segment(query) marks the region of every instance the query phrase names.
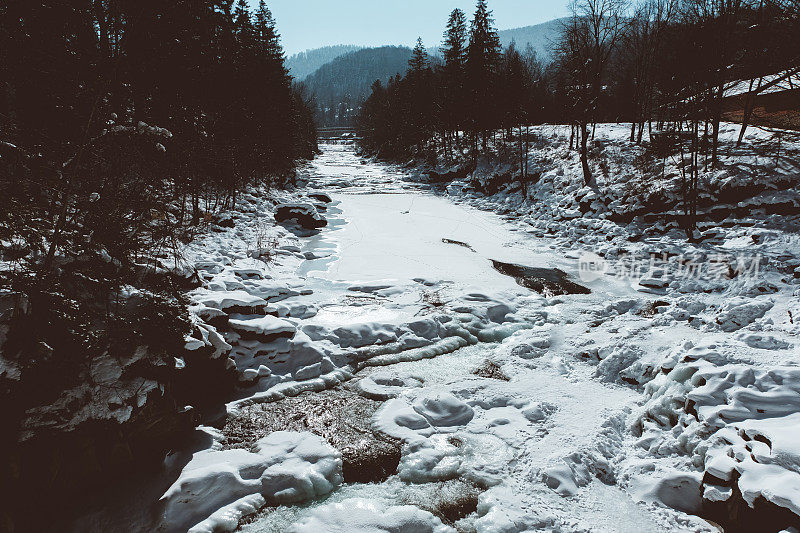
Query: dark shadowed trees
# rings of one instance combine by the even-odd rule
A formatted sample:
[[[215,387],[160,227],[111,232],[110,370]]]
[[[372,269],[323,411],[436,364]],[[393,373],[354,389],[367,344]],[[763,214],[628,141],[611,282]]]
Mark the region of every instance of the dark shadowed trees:
[[[527,137],[525,133],[525,128],[530,122],[530,116],[533,100],[532,89],[533,81],[532,74],[528,68],[528,64],[512,42],[502,56],[502,71],[501,84],[499,92],[500,100],[498,106],[502,111],[502,122],[504,127],[508,129],[516,128],[518,137],[517,141],[519,172],[521,182],[525,188],[527,181]]]
[[[240,188],[259,179],[281,182],[298,158],[314,155],[316,133],[307,118],[309,100],[297,95],[283,65],[283,55],[271,15],[263,3],[253,18],[245,1],[205,0],[178,3],[149,0],[90,0],[68,3],[55,1],[27,2],[14,0],[3,4],[0,20],[2,99],[0,140],[15,146],[20,153],[35,154],[36,164],[28,163],[29,181],[41,183],[37,191],[20,188],[13,173],[3,174],[3,201],[18,201],[42,209],[36,219],[51,221],[40,237],[50,244],[39,267],[50,268],[53,257],[79,244],[68,240],[90,232],[100,249],[103,229],[79,228],[82,218],[69,215],[73,210],[86,209],[85,198],[95,193],[102,199],[91,204],[112,211],[119,209],[120,223],[138,217],[124,209],[146,209],[146,198],[133,201],[127,180],[150,185],[132,190],[146,192],[156,202],[173,202],[178,207],[176,225],[200,221],[202,203],[231,201]],[[126,168],[117,163],[131,153],[139,154],[137,164]],[[153,150],[143,146],[149,138]]]
[[[451,14],[448,21],[442,48],[444,63],[439,75],[440,81],[440,110],[441,124],[448,157],[452,157],[453,145],[459,142],[459,132],[463,129],[465,116],[468,111],[466,104],[465,85],[465,70],[466,52],[468,40],[466,15],[459,9],[455,9]]]
[[[501,48],[498,34],[493,25],[492,14],[488,7],[486,0],[478,0],[476,10],[470,25],[469,40],[466,57],[465,80],[470,108],[471,128],[473,136],[473,159],[477,159],[478,143],[478,136],[481,135],[483,152],[486,153],[489,133],[491,129],[500,125],[496,113],[497,107],[496,90]]]
[[[418,153],[422,150],[426,142],[432,138],[436,121],[434,103],[434,99],[430,96],[435,93],[434,79],[430,64],[430,59],[421,39],[419,38],[412,52],[407,75],[401,83],[406,86],[404,91],[408,97],[406,114],[408,118],[404,123],[405,134],[411,144],[416,144]]]

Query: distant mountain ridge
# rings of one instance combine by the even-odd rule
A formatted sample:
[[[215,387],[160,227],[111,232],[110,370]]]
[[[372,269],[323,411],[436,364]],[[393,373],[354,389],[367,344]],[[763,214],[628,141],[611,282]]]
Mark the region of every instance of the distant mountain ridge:
[[[406,74],[412,49],[402,46],[387,46],[368,48],[351,45],[339,45],[309,51],[293,56],[287,60],[287,65],[297,80],[304,82],[316,101],[318,108],[316,119],[319,126],[349,126],[364,100],[369,96],[371,86],[377,79],[386,84],[389,78],[397,74]],[[540,24],[499,31],[500,43],[505,48],[513,41],[521,52],[529,46],[535,51],[538,58],[545,64],[552,62],[553,56],[552,49],[558,40],[565,19],[557,19]],[[435,57],[440,55],[438,47],[429,48],[429,53]],[[319,63],[329,57],[328,62]]]
[[[313,73],[322,66],[344,55],[364,48],[363,46],[353,45],[335,45],[314,49],[308,50],[293,55],[287,58],[285,63],[291,75],[298,81],[302,81],[309,75]]]

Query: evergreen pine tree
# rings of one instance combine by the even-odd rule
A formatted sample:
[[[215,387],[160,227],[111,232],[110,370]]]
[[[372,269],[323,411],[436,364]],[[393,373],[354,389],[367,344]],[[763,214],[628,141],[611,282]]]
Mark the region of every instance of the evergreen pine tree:
[[[467,51],[466,78],[470,99],[470,104],[474,110],[473,117],[473,131],[476,136],[477,143],[477,132],[483,132],[483,151],[487,152],[487,131],[496,125],[495,114],[496,101],[494,92],[501,47],[498,34],[494,27],[491,12],[488,8],[486,0],[478,0],[475,14],[471,23],[469,43]]]
[[[432,74],[430,67],[430,59],[421,39],[418,39],[409,62],[409,70],[405,80],[399,82],[406,93],[408,109],[406,115],[407,119],[404,124],[405,139],[407,144],[416,144],[418,150],[422,149],[424,142],[429,136],[433,123]]]
[[[445,38],[442,52],[446,66],[462,69],[465,57],[467,41],[467,28],[466,17],[463,11],[459,9],[454,9],[450,15],[447,25],[447,29],[444,35]]]
[[[238,0],[234,10],[234,19],[235,25],[240,36],[243,36],[252,31],[252,23],[248,4],[246,0]]]
[[[267,57],[274,61],[284,61],[284,52],[280,42],[280,36],[277,32],[274,18],[271,12],[263,0],[260,0],[258,7],[255,13],[255,30],[258,41]]]
[[[421,39],[422,38],[418,38],[417,42],[412,52],[412,55],[409,61],[410,74],[416,76],[421,75],[425,70],[429,68],[429,57]]]
[[[448,154],[451,154],[451,132],[456,131],[456,140],[458,140],[458,135],[465,109],[464,82],[464,65],[466,57],[466,49],[468,40],[466,16],[462,10],[456,8],[450,15],[444,37],[443,50],[444,64],[441,74],[441,118]]]

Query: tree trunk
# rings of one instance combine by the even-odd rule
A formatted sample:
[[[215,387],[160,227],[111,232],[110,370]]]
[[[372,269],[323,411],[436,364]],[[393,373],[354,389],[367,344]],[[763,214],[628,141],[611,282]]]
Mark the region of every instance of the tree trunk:
[[[569,150],[572,151],[573,149],[574,140],[575,136],[575,126],[571,124],[571,132],[570,137]]]
[[[751,116],[755,106],[755,100],[762,83],[763,78],[759,77],[758,84],[755,93],[753,91],[753,80],[751,79],[748,92],[745,99],[745,106],[743,112],[742,124],[736,145],[740,146],[742,142],[750,121]]]
[[[524,149],[522,131],[522,126],[521,122],[518,126],[518,132],[519,136],[518,143],[519,147],[520,163],[520,178],[523,185],[523,191],[526,175],[525,177],[524,160]]]
[[[722,108],[722,99],[724,95],[724,84],[720,84],[717,90],[717,94],[715,100],[715,105],[712,126],[712,146],[711,167],[716,169],[718,158],[718,148],[719,142],[718,142]]]
[[[580,135],[581,139],[580,156],[583,171],[584,181],[587,186],[593,185],[593,177],[588,162],[588,137],[589,133],[588,128],[588,124],[582,123],[580,126]]]
[[[530,143],[529,142],[529,126],[525,125],[525,151],[524,168],[526,179],[528,178],[528,174],[529,160],[528,155]]]
[[[192,192],[192,218],[191,225],[196,227],[199,223],[200,214],[199,203],[199,196],[196,190]]]
[[[688,200],[689,222],[688,226],[690,230],[693,230],[695,226],[694,215],[694,205],[695,197],[694,193],[695,183],[695,175],[699,169],[699,157],[700,149],[699,126],[696,126],[693,130],[693,137],[690,158],[691,160],[689,178]],[[697,131],[695,136],[695,130]]]
[[[477,166],[479,141],[478,136],[479,134],[477,130],[474,130],[472,136],[471,140],[472,148],[472,158],[473,166]]]

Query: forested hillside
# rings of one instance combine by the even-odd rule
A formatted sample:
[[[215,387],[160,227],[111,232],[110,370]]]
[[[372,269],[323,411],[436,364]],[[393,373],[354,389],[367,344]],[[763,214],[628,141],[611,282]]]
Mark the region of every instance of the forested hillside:
[[[384,47],[364,49],[344,55],[321,67],[304,81],[310,94],[314,95],[317,105],[317,124],[324,126],[352,125],[353,119],[363,101],[369,94],[372,83],[376,80],[380,80],[384,83],[397,74],[405,74],[412,51],[404,47],[386,46]]]
[[[286,65],[290,74],[298,81],[303,81],[306,77],[314,72],[322,66],[345,54],[362,49],[364,47],[353,45],[334,45],[300,52],[288,57],[286,61]]]
[[[538,59],[544,63],[548,63],[552,61],[554,48],[558,41],[564,22],[568,20],[562,18],[535,25],[498,31],[501,47],[506,48],[513,42],[519,50],[525,51],[530,46],[536,53]]]
[[[405,73],[411,50],[404,47],[387,47],[360,49],[356,47],[340,45],[304,52],[291,57],[286,61],[291,73],[296,79],[305,81],[310,93],[314,95],[318,108],[316,117],[319,125],[326,126],[352,125],[359,108],[369,94],[371,84],[376,80],[386,83],[392,75]],[[501,47],[506,48],[513,42],[518,50],[524,53],[535,52],[537,58],[544,64],[551,62],[553,45],[558,40],[564,19],[559,19],[537,25],[498,31]],[[441,55],[442,49],[436,46],[428,50],[436,61]]]

